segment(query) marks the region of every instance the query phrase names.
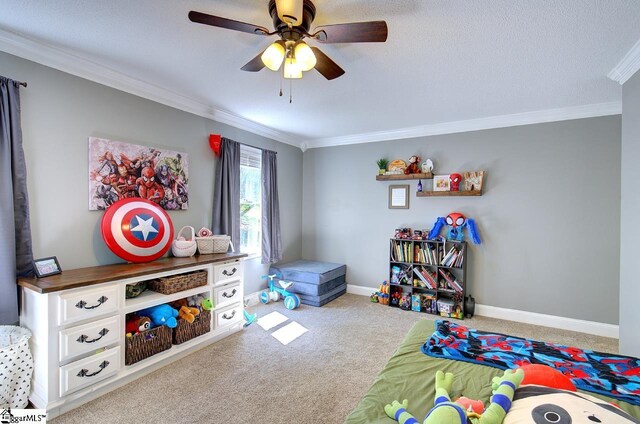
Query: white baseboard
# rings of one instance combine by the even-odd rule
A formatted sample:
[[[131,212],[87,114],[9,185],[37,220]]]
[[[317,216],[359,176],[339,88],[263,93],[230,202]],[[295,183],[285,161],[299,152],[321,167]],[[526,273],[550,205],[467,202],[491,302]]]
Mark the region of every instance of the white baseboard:
[[[347,284],[347,293],[358,295],[366,296],[370,296],[372,294],[378,290],[375,288],[370,287],[358,286],[350,284]]]
[[[476,304],[475,309],[475,314],[481,316],[512,321],[567,330],[585,333],[600,336],[614,338],[619,338],[619,326],[611,324],[583,320],[511,309],[504,308],[486,305]],[[347,293],[368,296],[375,292],[376,288],[352,285],[348,284],[347,289]]]
[[[260,294],[265,290],[260,291],[248,294],[244,296],[244,306],[246,307],[255,305],[259,303],[260,301]]]

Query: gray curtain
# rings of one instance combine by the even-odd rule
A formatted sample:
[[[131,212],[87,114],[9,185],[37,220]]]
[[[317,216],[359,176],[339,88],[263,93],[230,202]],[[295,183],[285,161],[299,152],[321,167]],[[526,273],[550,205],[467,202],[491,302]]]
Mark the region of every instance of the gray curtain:
[[[28,199],[26,181],[26,168],[24,154],[22,146],[22,138],[20,118],[20,104],[19,83],[10,79],[0,76],[0,294],[0,324],[14,324],[18,322],[18,300],[16,280],[16,276],[32,275],[32,245],[30,227]]]
[[[212,222],[212,230],[214,234],[224,234],[229,235],[236,251],[239,251],[240,235],[240,144],[232,140],[222,137],[220,158],[216,170],[216,176],[214,188],[214,192]]]
[[[277,153],[272,151],[262,150],[262,260],[262,264],[276,263],[282,260],[282,250],[278,193],[277,184]]]

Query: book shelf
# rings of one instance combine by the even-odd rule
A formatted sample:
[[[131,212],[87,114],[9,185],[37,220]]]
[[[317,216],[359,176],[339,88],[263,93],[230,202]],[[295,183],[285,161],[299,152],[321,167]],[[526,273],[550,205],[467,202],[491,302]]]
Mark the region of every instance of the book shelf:
[[[390,242],[389,257],[389,307],[400,307],[402,297],[409,296],[410,302],[409,309],[418,312],[434,314],[450,318],[464,319],[464,299],[466,295],[466,264],[468,257],[467,245],[464,241],[426,240],[412,240],[391,238]]]
[[[433,175],[430,171],[429,173],[424,173],[402,174],[394,174],[376,175],[376,181],[402,180],[428,179],[433,179]]]

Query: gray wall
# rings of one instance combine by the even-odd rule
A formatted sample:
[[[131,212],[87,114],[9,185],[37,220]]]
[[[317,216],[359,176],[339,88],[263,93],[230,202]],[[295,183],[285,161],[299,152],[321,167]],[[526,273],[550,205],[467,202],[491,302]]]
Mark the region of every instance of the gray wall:
[[[216,162],[207,142],[209,133],[217,133],[240,142],[277,151],[279,166],[279,187],[284,255],[287,260],[299,259],[301,250],[302,156],[300,149],[213,121],[184,112],[0,52],[0,75],[28,82],[28,88],[21,90],[23,139],[28,171],[28,183],[35,257],[57,256],[63,270],[94,265],[121,262],[104,244],[98,230],[102,212],[88,210],[88,161],[87,138],[93,136],[181,151],[189,154],[189,211],[169,211],[176,231],[186,224],[198,228],[211,225],[214,171]],[[267,286],[259,278],[265,271],[258,258],[247,261],[245,292],[250,293]]]
[[[638,72],[623,85],[622,145],[621,194],[621,224],[620,271],[620,352],[631,356],[640,357],[640,333],[637,328],[640,321],[640,309],[637,304],[640,297],[640,287],[638,275],[638,257],[640,237],[640,226],[638,222],[640,207],[640,192],[638,188],[638,172],[640,160],[640,72]]]
[[[430,228],[437,217],[457,210],[477,221],[483,241],[481,246],[470,245],[468,289],[481,304],[614,324],[618,322],[619,285],[620,159],[620,116],[614,116],[385,142],[313,149],[304,153],[303,258],[347,263],[349,284],[374,287],[388,277],[388,240],[396,227]],[[407,159],[413,154],[432,158],[439,173],[482,169],[488,171],[483,197],[415,198],[416,181],[411,181],[410,210],[391,210],[387,208],[389,182],[376,182],[376,160],[381,157]]]

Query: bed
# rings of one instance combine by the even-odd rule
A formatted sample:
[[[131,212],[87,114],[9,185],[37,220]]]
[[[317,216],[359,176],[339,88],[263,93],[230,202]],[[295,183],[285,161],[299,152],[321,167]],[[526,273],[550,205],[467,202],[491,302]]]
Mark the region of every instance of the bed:
[[[463,362],[430,357],[421,352],[420,348],[425,341],[434,331],[434,320],[421,320],[414,325],[394,354],[376,378],[372,386],[357,406],[346,419],[345,424],[376,423],[389,424],[395,422],[387,417],[383,409],[384,405],[394,400],[409,399],[409,411],[421,422],[433,405],[435,390],[435,372],[441,370],[454,373],[456,377],[453,385],[452,396],[462,395],[474,399],[480,399],[486,402],[491,395],[491,381],[494,376],[502,375],[503,371],[496,368]],[[599,395],[588,393],[591,395],[614,403],[637,419],[640,419],[640,407]]]

